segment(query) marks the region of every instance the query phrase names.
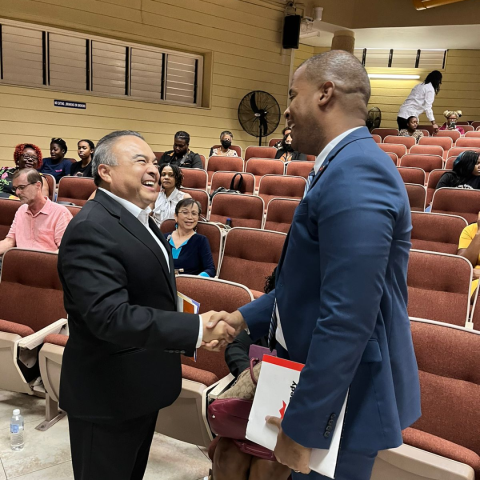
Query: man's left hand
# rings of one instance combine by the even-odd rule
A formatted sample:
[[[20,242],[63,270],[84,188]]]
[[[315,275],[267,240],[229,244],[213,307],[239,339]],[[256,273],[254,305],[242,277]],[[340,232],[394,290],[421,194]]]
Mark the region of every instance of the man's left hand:
[[[284,433],[281,426],[282,420],[277,417],[268,416],[266,419],[267,424],[277,427],[279,431],[277,439],[277,443],[274,452],[274,454],[278,462],[287,466],[296,472],[304,474],[310,473],[309,463],[312,450],[297,443]]]

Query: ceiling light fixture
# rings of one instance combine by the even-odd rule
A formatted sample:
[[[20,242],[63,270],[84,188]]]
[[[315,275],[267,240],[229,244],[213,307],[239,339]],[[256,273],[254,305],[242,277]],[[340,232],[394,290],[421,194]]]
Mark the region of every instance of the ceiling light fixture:
[[[368,74],[369,79],[390,79],[409,80],[413,80],[420,79],[420,75],[397,74],[396,74]]]

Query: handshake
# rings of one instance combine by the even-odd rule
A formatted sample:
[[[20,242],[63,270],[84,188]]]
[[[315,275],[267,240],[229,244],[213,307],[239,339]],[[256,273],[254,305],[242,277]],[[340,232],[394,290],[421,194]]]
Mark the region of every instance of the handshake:
[[[243,317],[238,310],[232,313],[224,311],[219,312],[211,311],[201,314],[201,318],[203,323],[203,334],[202,347],[211,351],[218,351],[229,343],[231,343],[238,334],[247,327]]]

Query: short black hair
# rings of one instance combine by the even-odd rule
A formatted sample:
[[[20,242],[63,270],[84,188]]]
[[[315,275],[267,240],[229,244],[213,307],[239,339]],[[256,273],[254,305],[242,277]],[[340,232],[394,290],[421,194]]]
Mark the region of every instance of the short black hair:
[[[50,144],[57,144],[60,148],[60,149],[65,151],[65,155],[66,154],[68,150],[66,142],[61,138],[52,138]]]
[[[161,177],[162,172],[164,168],[168,166],[172,169],[174,175],[175,181],[175,186],[178,190],[179,189],[181,188],[184,176],[180,168],[176,165],[168,163],[162,163],[158,168],[160,176]],[[161,179],[160,182],[161,184]]]
[[[197,205],[199,210],[199,216],[202,212],[201,204],[196,200],[192,198],[184,198],[178,202],[175,208],[175,213],[177,216],[179,212],[182,207],[188,207],[193,205]]]
[[[82,139],[77,142],[77,145],[78,147],[81,142],[86,142],[89,146],[91,150],[94,150],[95,148],[95,143],[94,145],[93,141],[86,139]]]
[[[291,127],[287,127],[289,126],[285,127],[282,129],[282,135],[285,136],[285,132],[289,130],[291,131]]]
[[[173,138],[183,140],[185,141],[187,145],[190,143],[190,136],[187,132],[183,131],[178,131],[175,135],[175,137]]]

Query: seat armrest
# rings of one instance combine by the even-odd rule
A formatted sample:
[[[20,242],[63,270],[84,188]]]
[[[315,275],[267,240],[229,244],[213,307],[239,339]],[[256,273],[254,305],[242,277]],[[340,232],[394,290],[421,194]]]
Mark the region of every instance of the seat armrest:
[[[230,374],[220,380],[215,384],[212,386],[211,390],[209,390],[207,395],[208,401],[212,401],[214,400],[229,387],[231,383],[235,381],[235,377],[231,374]]]
[[[28,336],[21,339],[18,344],[20,348],[25,348],[30,350],[34,349],[43,343],[46,336],[50,334],[56,334],[61,333],[67,324],[67,319],[62,318],[38,331],[33,334]]]

